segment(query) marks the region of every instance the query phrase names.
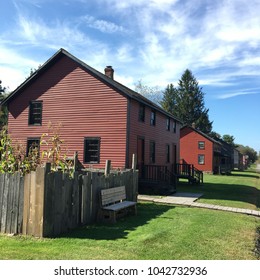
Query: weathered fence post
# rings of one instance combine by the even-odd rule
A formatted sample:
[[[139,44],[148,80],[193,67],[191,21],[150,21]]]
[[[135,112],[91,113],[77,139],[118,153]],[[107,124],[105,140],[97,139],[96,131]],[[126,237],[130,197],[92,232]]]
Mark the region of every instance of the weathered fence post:
[[[111,164],[111,160],[106,160],[105,171],[105,177],[106,177],[110,174]]]
[[[34,235],[32,236],[42,237],[44,233],[44,218],[45,200],[46,189],[45,191],[46,186],[45,182],[46,178],[46,171],[48,167],[47,163],[45,168],[41,167],[37,167],[36,171],[33,171],[29,174],[25,174],[24,187],[24,196],[23,219],[23,231],[22,229],[23,234]]]
[[[75,175],[76,170],[77,172],[78,166],[78,154],[77,150],[74,154],[73,164],[74,164],[73,168],[74,172]]]
[[[132,168],[135,172],[137,165],[137,155],[135,154],[133,154],[132,159]]]

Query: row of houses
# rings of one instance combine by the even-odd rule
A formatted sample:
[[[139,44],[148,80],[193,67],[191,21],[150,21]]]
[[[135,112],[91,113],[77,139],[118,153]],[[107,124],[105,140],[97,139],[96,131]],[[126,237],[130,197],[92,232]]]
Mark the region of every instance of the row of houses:
[[[220,139],[215,139],[197,129],[193,126],[185,126],[181,128],[180,137],[180,156],[181,162],[187,163],[191,163],[198,169],[206,173],[217,174],[227,174],[236,169],[240,170],[244,170],[247,164],[246,161],[247,160],[245,156],[241,154],[238,150],[231,145]]]
[[[30,146],[39,144],[42,134],[47,132],[48,123],[61,124],[59,131],[61,137],[66,144],[67,155],[71,157],[76,150],[80,161],[86,168],[104,168],[107,159],[111,160],[113,168],[123,169],[132,167],[132,155],[136,153],[139,176],[145,180],[169,181],[173,178],[175,165],[181,160],[195,166],[200,170],[215,173],[222,171],[223,166],[230,165],[230,156],[225,156],[225,144],[214,140],[192,127],[182,127],[181,121],[141,95],[114,80],[114,69],[108,65],[102,73],[91,67],[72,55],[64,49],[61,49],[4,100],[2,104],[8,106],[8,130],[13,139],[16,139],[29,150]],[[235,157],[240,165],[240,154],[239,160]]]

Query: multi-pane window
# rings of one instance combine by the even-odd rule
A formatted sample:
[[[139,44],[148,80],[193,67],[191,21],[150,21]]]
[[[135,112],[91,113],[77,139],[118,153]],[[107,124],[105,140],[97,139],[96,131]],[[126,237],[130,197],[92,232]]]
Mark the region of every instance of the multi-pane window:
[[[205,164],[205,155],[201,154],[199,154],[198,157],[198,164],[203,165]]]
[[[142,104],[140,104],[139,109],[139,120],[140,122],[144,122],[145,120],[145,106]]]
[[[29,125],[41,125],[42,123],[42,106],[43,102],[41,101],[31,101],[29,105]]]
[[[38,156],[41,154],[39,154],[40,150],[40,138],[28,138],[27,141],[27,157],[30,154],[36,156],[34,155]]]
[[[99,163],[100,161],[100,138],[97,137],[93,138],[94,137],[89,137],[84,139],[84,163],[90,163],[88,164]]]
[[[205,149],[205,141],[198,141],[198,149],[203,150]]]
[[[166,121],[166,128],[169,132],[170,130],[170,118],[167,118]]]
[[[155,142],[154,141],[150,141],[150,163],[155,163]]]
[[[166,144],[166,163],[169,163],[170,161],[170,145],[168,144]]]
[[[155,126],[156,122],[156,114],[155,110],[153,110],[151,111],[150,124],[153,126]]]

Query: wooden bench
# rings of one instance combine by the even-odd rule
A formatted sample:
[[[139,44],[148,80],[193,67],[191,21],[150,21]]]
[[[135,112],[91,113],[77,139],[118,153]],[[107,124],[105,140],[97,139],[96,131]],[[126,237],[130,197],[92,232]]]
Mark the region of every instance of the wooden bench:
[[[121,186],[119,187],[115,187],[107,189],[102,189],[100,194],[100,198],[101,206],[100,208],[98,220],[101,221],[116,223],[117,218],[122,217],[128,214],[129,212],[135,214],[133,215],[137,215],[136,202],[126,200],[126,193],[125,186]]]

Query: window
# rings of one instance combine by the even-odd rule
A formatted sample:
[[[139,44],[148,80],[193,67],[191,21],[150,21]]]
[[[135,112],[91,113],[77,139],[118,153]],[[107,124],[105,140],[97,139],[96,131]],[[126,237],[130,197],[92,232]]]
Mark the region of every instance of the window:
[[[170,118],[167,118],[166,121],[166,128],[169,132],[170,130]]]
[[[170,145],[168,144],[166,144],[166,163],[169,163],[170,161]]]
[[[139,121],[141,122],[145,122],[145,106],[142,104],[140,104],[139,109]]]
[[[154,141],[150,141],[150,163],[155,163],[155,142]]]
[[[198,154],[198,164],[203,165],[205,164],[205,155],[200,154],[199,156]]]
[[[42,123],[42,101],[31,101],[29,105],[29,125],[41,125]]]
[[[26,153],[28,157],[29,153],[33,152],[33,154],[35,154],[34,151],[38,152],[38,157],[40,154],[39,155],[40,149],[40,138],[28,138],[27,141],[27,149]]]
[[[203,150],[205,149],[205,142],[203,141],[198,141],[198,149]]]
[[[155,126],[156,122],[156,113],[153,109],[151,112],[150,124],[153,126]]]
[[[84,141],[84,163],[91,163],[91,164],[100,162],[100,138],[96,137],[95,138],[89,137],[91,138],[85,138]]]
[[[175,119],[173,122],[173,133],[177,133],[176,132],[177,123]]]

